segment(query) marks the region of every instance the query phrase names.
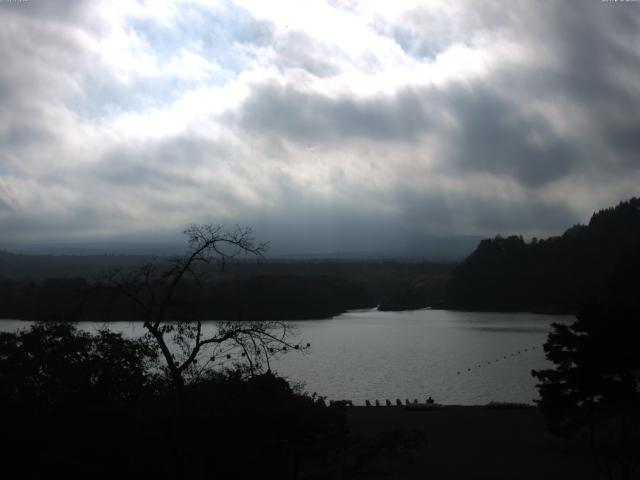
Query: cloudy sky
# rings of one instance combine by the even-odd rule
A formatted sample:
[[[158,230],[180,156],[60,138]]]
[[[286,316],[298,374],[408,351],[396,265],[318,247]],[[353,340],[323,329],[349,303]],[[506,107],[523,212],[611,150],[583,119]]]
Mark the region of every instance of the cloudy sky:
[[[0,2],[0,244],[173,239],[190,222],[254,225],[260,238],[270,240],[276,250],[326,251],[385,248],[428,235],[558,234],[576,222],[587,222],[591,212],[640,193],[640,2],[562,1],[427,1],[347,0],[307,1],[32,0]]]

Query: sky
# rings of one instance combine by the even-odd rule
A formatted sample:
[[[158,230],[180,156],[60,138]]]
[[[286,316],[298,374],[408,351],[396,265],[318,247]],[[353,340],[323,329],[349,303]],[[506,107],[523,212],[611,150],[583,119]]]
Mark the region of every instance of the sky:
[[[0,245],[109,241],[174,242],[189,223],[249,225],[278,252],[295,251],[388,250],[430,236],[521,234],[526,237],[556,235],[577,222],[588,222],[591,213],[640,193],[640,2],[585,1],[404,1],[125,0],[9,1],[0,1]]]

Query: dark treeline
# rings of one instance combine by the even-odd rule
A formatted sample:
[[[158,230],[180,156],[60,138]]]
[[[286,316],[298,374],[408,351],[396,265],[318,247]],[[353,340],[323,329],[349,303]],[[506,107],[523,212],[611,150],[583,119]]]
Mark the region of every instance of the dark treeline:
[[[615,207],[594,213],[588,225],[575,225],[560,236],[526,241],[520,236],[498,237],[481,241],[475,251],[457,267],[451,263],[376,261],[271,261],[259,262],[238,261],[223,268],[215,264],[204,268],[204,285],[184,284],[182,294],[198,315],[207,319],[310,319],[331,317],[350,309],[378,307],[382,310],[405,310],[430,306],[479,310],[522,310],[542,312],[575,312],[587,300],[604,295],[606,283],[616,265],[640,248],[640,199],[634,198]],[[108,269],[114,267],[124,270],[155,259],[143,256],[109,255],[72,256],[22,255],[0,252],[0,318],[12,318],[50,320],[99,320],[131,319],[134,315],[121,305],[111,303],[105,293],[96,288]],[[159,257],[154,260],[161,263],[166,259]]]
[[[159,355],[153,345],[141,340],[129,340],[106,330],[94,335],[79,331],[68,323],[46,323],[16,334],[0,333],[0,418],[7,443],[3,458],[3,472],[10,478],[80,477],[103,478],[208,478],[257,476],[268,474],[280,478],[296,478],[300,469],[315,471],[321,467],[318,459],[346,446],[347,427],[342,412],[326,408],[322,399],[297,392],[284,380],[269,373],[249,376],[238,370],[211,372],[189,385],[179,396],[161,370],[153,368]]]
[[[145,255],[74,255],[18,254],[4,250],[0,250],[0,278],[28,280],[83,278],[91,279],[100,277],[108,270],[114,268],[129,268],[153,260],[155,256]]]
[[[382,309],[398,309],[419,308],[442,303],[446,284],[453,268],[451,264],[420,262],[369,262],[296,261],[290,262],[240,262],[226,266],[224,270],[218,265],[207,266],[204,270],[202,283],[185,282],[180,289],[181,300],[201,319],[253,320],[258,319],[318,319],[337,315],[349,309],[372,308],[380,304]],[[122,299],[113,302],[109,293],[99,287],[109,266],[125,270],[152,258],[136,256],[35,256],[0,253],[0,318],[16,318],[28,320],[83,320],[104,321],[136,319],[136,315]],[[67,261],[76,277],[70,277],[64,269]],[[157,262],[162,264],[164,258],[157,258]]]
[[[626,258],[635,254],[640,247],[640,198],[633,198],[614,207],[594,213],[588,225],[576,225],[570,228],[561,236],[527,242],[520,236],[499,237],[482,241],[474,252],[456,268],[448,286],[447,303],[448,307],[476,310],[521,310],[545,312],[576,312],[585,302],[607,295],[607,283],[618,264],[624,263]]]
[[[324,318],[339,314],[349,309],[374,307],[376,305],[363,287],[335,277],[263,276],[225,281],[214,281],[197,285],[193,282],[184,282],[179,291],[180,302],[187,306],[190,313],[201,319],[250,320],[278,320]],[[91,283],[84,279],[49,279],[41,281],[0,280],[0,317],[51,321],[92,321],[141,320],[138,314],[124,298],[112,298],[111,292],[101,288],[99,283]]]

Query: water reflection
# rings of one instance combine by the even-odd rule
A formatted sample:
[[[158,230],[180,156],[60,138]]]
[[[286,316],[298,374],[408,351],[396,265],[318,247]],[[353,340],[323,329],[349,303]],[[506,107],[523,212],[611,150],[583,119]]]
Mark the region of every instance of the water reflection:
[[[271,362],[273,369],[295,382],[303,382],[307,391],[325,395],[330,399],[350,399],[361,405],[367,399],[373,401],[400,398],[423,399],[431,395],[437,402],[449,404],[483,404],[492,401],[531,402],[537,395],[534,379],[530,375],[530,370],[543,368],[547,365],[542,347],[552,322],[569,323],[574,318],[566,316],[536,315],[524,313],[487,313],[435,310],[423,310],[404,312],[383,312],[367,310],[350,312],[331,319],[296,322],[300,339],[313,345],[307,354],[292,352]],[[133,338],[145,332],[140,323],[118,322],[108,325],[112,329]],[[0,330],[9,331],[28,326],[29,322],[6,320],[0,322]],[[81,322],[78,327],[91,331],[104,326],[97,323]],[[214,328],[214,322],[208,322],[204,329]]]
[[[366,400],[403,398],[422,399],[430,395],[438,402],[450,404],[479,404],[493,401],[532,402],[537,396],[534,379],[530,375],[531,370],[547,365],[542,347],[552,322],[571,322],[573,318],[565,316],[535,315],[526,313],[486,313],[434,310],[422,310],[407,312],[351,312],[330,320],[298,323],[301,335],[313,345],[309,356],[285,356],[276,363],[276,370],[292,379],[305,381],[308,391],[315,391],[333,398],[349,398],[361,404]]]

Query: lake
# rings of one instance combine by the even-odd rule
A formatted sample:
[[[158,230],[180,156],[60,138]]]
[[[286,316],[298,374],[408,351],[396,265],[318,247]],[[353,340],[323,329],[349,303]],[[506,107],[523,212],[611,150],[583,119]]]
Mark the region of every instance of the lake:
[[[402,312],[385,312],[368,310],[348,312],[330,319],[295,322],[300,340],[312,343],[308,353],[292,352],[274,361],[271,368],[292,381],[304,383],[304,389],[310,393],[315,392],[330,399],[351,399],[357,404],[363,404],[365,400],[408,399],[423,401],[427,395],[442,404],[485,404],[491,401],[532,403],[538,396],[530,370],[548,367],[542,348],[552,322],[571,323],[574,317],[523,313],[488,313],[439,310],[422,310]],[[115,322],[109,327],[130,336],[139,336],[142,331],[141,324]],[[6,320],[0,322],[0,330],[14,330],[27,322]],[[80,328],[91,330],[102,325],[82,322]]]

